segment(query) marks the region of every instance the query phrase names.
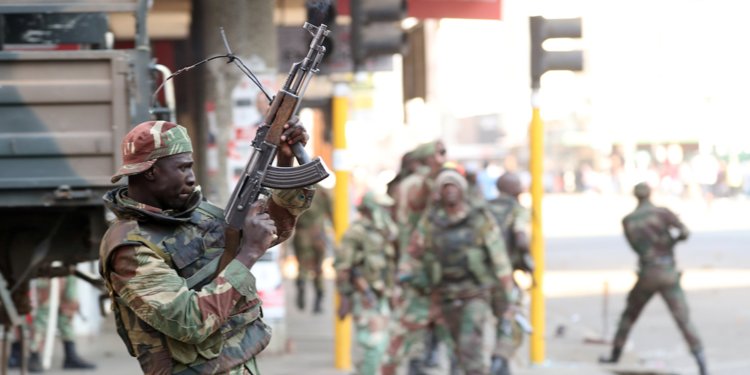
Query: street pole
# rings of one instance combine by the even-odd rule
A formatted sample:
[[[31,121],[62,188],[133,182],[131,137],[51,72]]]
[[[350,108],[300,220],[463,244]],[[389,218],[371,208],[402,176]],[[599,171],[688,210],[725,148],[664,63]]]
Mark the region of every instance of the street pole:
[[[349,179],[350,169],[347,155],[346,134],[345,130],[349,107],[349,90],[347,85],[343,83],[337,83],[334,89],[332,104],[333,130],[333,165],[336,181],[334,189],[333,220],[336,242],[339,246],[342,237],[349,224]],[[340,302],[339,294],[334,292],[334,356],[334,364],[336,369],[348,371],[352,368],[351,351],[352,320],[349,314],[343,320],[339,320],[337,312]]]
[[[545,326],[545,302],[543,293],[544,257],[544,240],[542,226],[542,201],[544,189],[543,178],[544,143],[544,126],[540,115],[539,102],[539,88],[532,88],[531,102],[532,106],[532,116],[529,133],[530,137],[530,153],[531,195],[532,202],[531,207],[532,216],[531,221],[531,254],[534,260],[535,266],[533,277],[534,282],[531,288],[531,309],[530,313],[533,330],[531,334],[530,345],[531,363],[540,365],[545,359],[545,344],[544,340]]]

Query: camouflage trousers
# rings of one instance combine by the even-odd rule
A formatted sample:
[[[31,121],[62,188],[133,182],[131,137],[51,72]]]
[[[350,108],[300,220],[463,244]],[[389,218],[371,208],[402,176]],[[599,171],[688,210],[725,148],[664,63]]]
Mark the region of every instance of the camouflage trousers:
[[[681,273],[671,268],[655,267],[646,267],[639,273],[637,282],[627,297],[627,305],[621,316],[617,329],[613,345],[616,348],[623,348],[630,331],[647,303],[655,293],[659,293],[664,299],[672,315],[690,348],[694,353],[702,349],[702,344],[696,329],[690,320],[688,307],[684,292],[680,284]]]
[[[323,291],[324,286],[322,274],[322,266],[326,253],[326,243],[317,239],[320,235],[309,230],[301,230],[294,234],[293,240],[294,253],[298,263],[298,281],[303,283],[310,279],[312,279],[316,291]]]
[[[391,335],[387,351],[386,360],[381,370],[383,375],[390,375],[394,374],[405,358],[420,359],[424,358],[426,350],[425,345],[427,330],[432,323],[435,327],[435,333],[443,343],[447,344],[449,348],[453,347],[449,334],[442,323],[442,312],[440,308],[431,298],[410,287],[404,287],[402,302],[397,308],[392,320],[390,329]]]
[[[60,279],[60,301],[58,310],[57,327],[60,336],[63,341],[73,341],[75,335],[73,327],[73,319],[79,308],[77,290],[77,279],[73,276],[68,276]],[[44,340],[50,313],[49,305],[50,289],[50,278],[39,278],[34,280],[36,288],[38,305],[33,314],[32,339],[30,343],[30,350],[33,352],[38,352],[44,347]]]
[[[487,363],[483,349],[483,331],[489,315],[490,305],[487,298],[477,297],[465,299],[453,299],[441,303],[443,318],[452,339],[455,344],[453,348],[453,355],[457,359],[459,367],[463,370],[465,375],[483,375],[488,373]]]
[[[389,342],[388,324],[391,314],[389,304],[386,298],[382,297],[377,300],[375,307],[365,302],[362,293],[355,293],[352,298],[352,313],[356,330],[356,340],[358,344],[363,351],[363,356],[362,360],[358,366],[358,375],[375,375],[379,373],[385,352]]]

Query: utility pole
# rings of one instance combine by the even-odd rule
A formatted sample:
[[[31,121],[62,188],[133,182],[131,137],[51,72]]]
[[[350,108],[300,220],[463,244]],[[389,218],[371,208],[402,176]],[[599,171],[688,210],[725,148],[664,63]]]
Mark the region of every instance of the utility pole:
[[[223,0],[219,2],[210,0],[193,0],[193,22],[197,22],[193,30],[200,46],[202,58],[228,53],[221,38],[220,28],[224,29],[232,52],[242,59],[256,73],[277,71],[277,40],[274,19],[274,2],[265,0]],[[218,151],[214,160],[205,160],[209,164],[214,163],[217,168],[216,178],[212,181],[205,179],[201,180],[213,194],[215,201],[222,206],[228,199],[230,190],[228,181],[229,175],[227,160],[228,151],[227,146],[234,136],[233,131],[232,104],[231,93],[245,75],[233,64],[228,64],[224,61],[213,61],[203,66],[202,90],[192,94],[203,95],[203,101],[200,105],[198,122],[201,133],[198,138],[200,146],[206,146],[208,138],[214,138]],[[214,108],[216,129],[210,129],[208,116],[204,109],[208,107]]]
[[[581,19],[548,19],[538,16],[530,19],[531,95],[532,116],[529,133],[530,141],[530,164],[531,184],[530,191],[532,200],[531,241],[530,248],[535,266],[533,274],[534,283],[531,289],[531,301],[530,316],[533,329],[530,340],[530,355],[532,364],[541,364],[545,357],[545,303],[543,291],[543,282],[545,267],[545,256],[542,223],[542,200],[544,189],[544,124],[540,114],[540,99],[541,77],[546,71],[559,70],[581,71],[583,67],[583,54],[581,50],[565,51],[548,51],[543,48],[543,41],[552,38],[581,38]]]

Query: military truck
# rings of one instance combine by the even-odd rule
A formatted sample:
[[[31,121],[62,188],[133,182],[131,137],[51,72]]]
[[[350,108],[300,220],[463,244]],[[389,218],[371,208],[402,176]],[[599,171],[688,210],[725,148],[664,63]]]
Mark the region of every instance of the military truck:
[[[76,263],[98,259],[99,242],[107,227],[106,214],[101,197],[111,186],[110,177],[121,163],[120,142],[131,126],[152,117],[151,95],[154,89],[151,58],[145,20],[148,9],[148,0],[0,0],[0,172],[0,324],[18,325],[23,314],[29,313],[28,283],[35,277],[75,274],[92,282],[98,281],[74,268]],[[113,12],[133,12],[136,22],[135,49],[113,50],[106,16]]]

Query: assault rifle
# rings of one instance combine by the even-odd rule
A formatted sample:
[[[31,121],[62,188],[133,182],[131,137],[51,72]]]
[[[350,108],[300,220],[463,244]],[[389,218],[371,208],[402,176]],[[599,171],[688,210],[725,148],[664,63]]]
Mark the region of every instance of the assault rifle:
[[[268,188],[279,189],[294,189],[312,185],[326,178],[328,174],[324,165],[319,158],[311,160],[300,143],[293,144],[294,155],[300,165],[296,167],[277,167],[272,165],[276,156],[284,126],[299,108],[302,97],[314,73],[319,71],[318,67],[326,51],[322,44],[329,31],[326,25],[315,26],[306,22],[303,27],[313,36],[307,55],[302,61],[293,64],[283,87],[276,93],[264,118],[264,123],[258,130],[252,144],[249,160],[233,192],[224,212],[227,228],[225,234],[225,250],[218,262],[214,277],[220,273],[236,256],[240,245],[241,233],[246,215],[252,204],[258,200],[261,194],[269,196]],[[208,281],[201,275],[196,274],[195,280],[188,280],[189,286]],[[233,58],[236,65],[247,74],[245,65]],[[228,56],[233,56],[227,43]]]

